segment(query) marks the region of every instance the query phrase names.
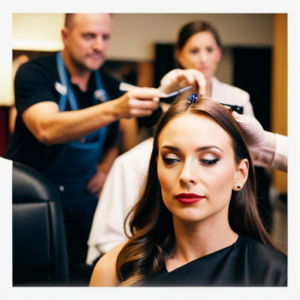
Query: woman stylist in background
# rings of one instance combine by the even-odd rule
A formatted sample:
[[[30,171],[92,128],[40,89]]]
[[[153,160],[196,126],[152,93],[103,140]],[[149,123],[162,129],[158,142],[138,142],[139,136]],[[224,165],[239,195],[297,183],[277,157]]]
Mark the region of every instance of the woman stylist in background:
[[[206,80],[205,96],[219,102],[236,105],[243,106],[245,115],[254,116],[253,110],[248,93],[240,89],[221,82],[215,77],[215,74],[222,55],[220,38],[214,27],[209,23],[202,21],[195,21],[184,26],[179,33],[175,51],[176,58],[180,65],[185,69],[195,69],[201,72],[204,76]],[[191,91],[187,91],[184,95],[189,95]]]

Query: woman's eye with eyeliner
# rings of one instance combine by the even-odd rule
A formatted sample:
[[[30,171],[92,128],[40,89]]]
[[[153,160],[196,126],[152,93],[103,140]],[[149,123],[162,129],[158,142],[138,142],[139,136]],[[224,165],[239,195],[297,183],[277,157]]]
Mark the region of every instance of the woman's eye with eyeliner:
[[[219,162],[219,159],[201,159],[200,161],[205,164],[208,165],[213,165],[217,163],[218,160]]]
[[[174,163],[179,161],[179,159],[173,158],[163,158],[163,160],[167,165],[171,165],[174,164]]]

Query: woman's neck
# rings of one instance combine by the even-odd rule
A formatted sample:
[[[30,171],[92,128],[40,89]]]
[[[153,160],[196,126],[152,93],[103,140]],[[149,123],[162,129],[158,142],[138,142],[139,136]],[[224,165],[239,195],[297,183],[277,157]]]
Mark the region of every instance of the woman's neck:
[[[174,216],[173,219],[175,235],[175,251],[173,256],[165,262],[168,271],[171,271],[183,265],[196,259],[210,254],[227,247],[235,243],[238,237],[238,236],[231,228],[228,221],[228,210],[224,212],[222,211],[219,215],[207,218],[207,219],[200,222],[187,222],[179,219]]]

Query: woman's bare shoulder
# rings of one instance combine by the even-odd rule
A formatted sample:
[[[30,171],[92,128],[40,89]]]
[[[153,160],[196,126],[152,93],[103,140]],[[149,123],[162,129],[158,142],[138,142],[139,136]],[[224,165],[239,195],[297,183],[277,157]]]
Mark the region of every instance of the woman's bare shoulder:
[[[117,276],[116,265],[117,257],[124,245],[124,243],[115,247],[107,253],[101,257],[99,261],[97,263],[93,271],[89,286],[103,286],[109,287],[116,286],[120,283],[118,278]]]

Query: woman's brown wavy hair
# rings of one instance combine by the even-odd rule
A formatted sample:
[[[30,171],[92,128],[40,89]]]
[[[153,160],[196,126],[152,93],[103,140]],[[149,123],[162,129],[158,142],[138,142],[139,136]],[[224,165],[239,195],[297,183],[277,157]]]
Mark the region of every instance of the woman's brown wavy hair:
[[[175,238],[172,215],[166,207],[162,199],[160,184],[158,179],[156,158],[158,155],[158,139],[162,130],[168,122],[184,114],[192,114],[209,117],[222,127],[231,137],[235,156],[235,160],[237,164],[244,158],[248,159],[249,165],[248,178],[242,190],[232,192],[229,208],[229,224],[234,232],[245,235],[272,247],[279,250],[273,243],[263,225],[258,212],[256,197],[256,184],[253,164],[250,153],[239,126],[229,111],[222,105],[207,98],[200,98],[194,104],[190,104],[187,100],[182,101],[178,101],[172,104],[166,113],[162,116],[157,125],[154,134],[153,149],[149,164],[149,169],[145,187],[140,199],[127,216],[125,223],[129,217],[129,224],[131,236],[120,252],[117,259],[117,274],[122,286],[140,285],[147,278],[157,273],[163,268],[165,259],[172,256],[175,242]]]

